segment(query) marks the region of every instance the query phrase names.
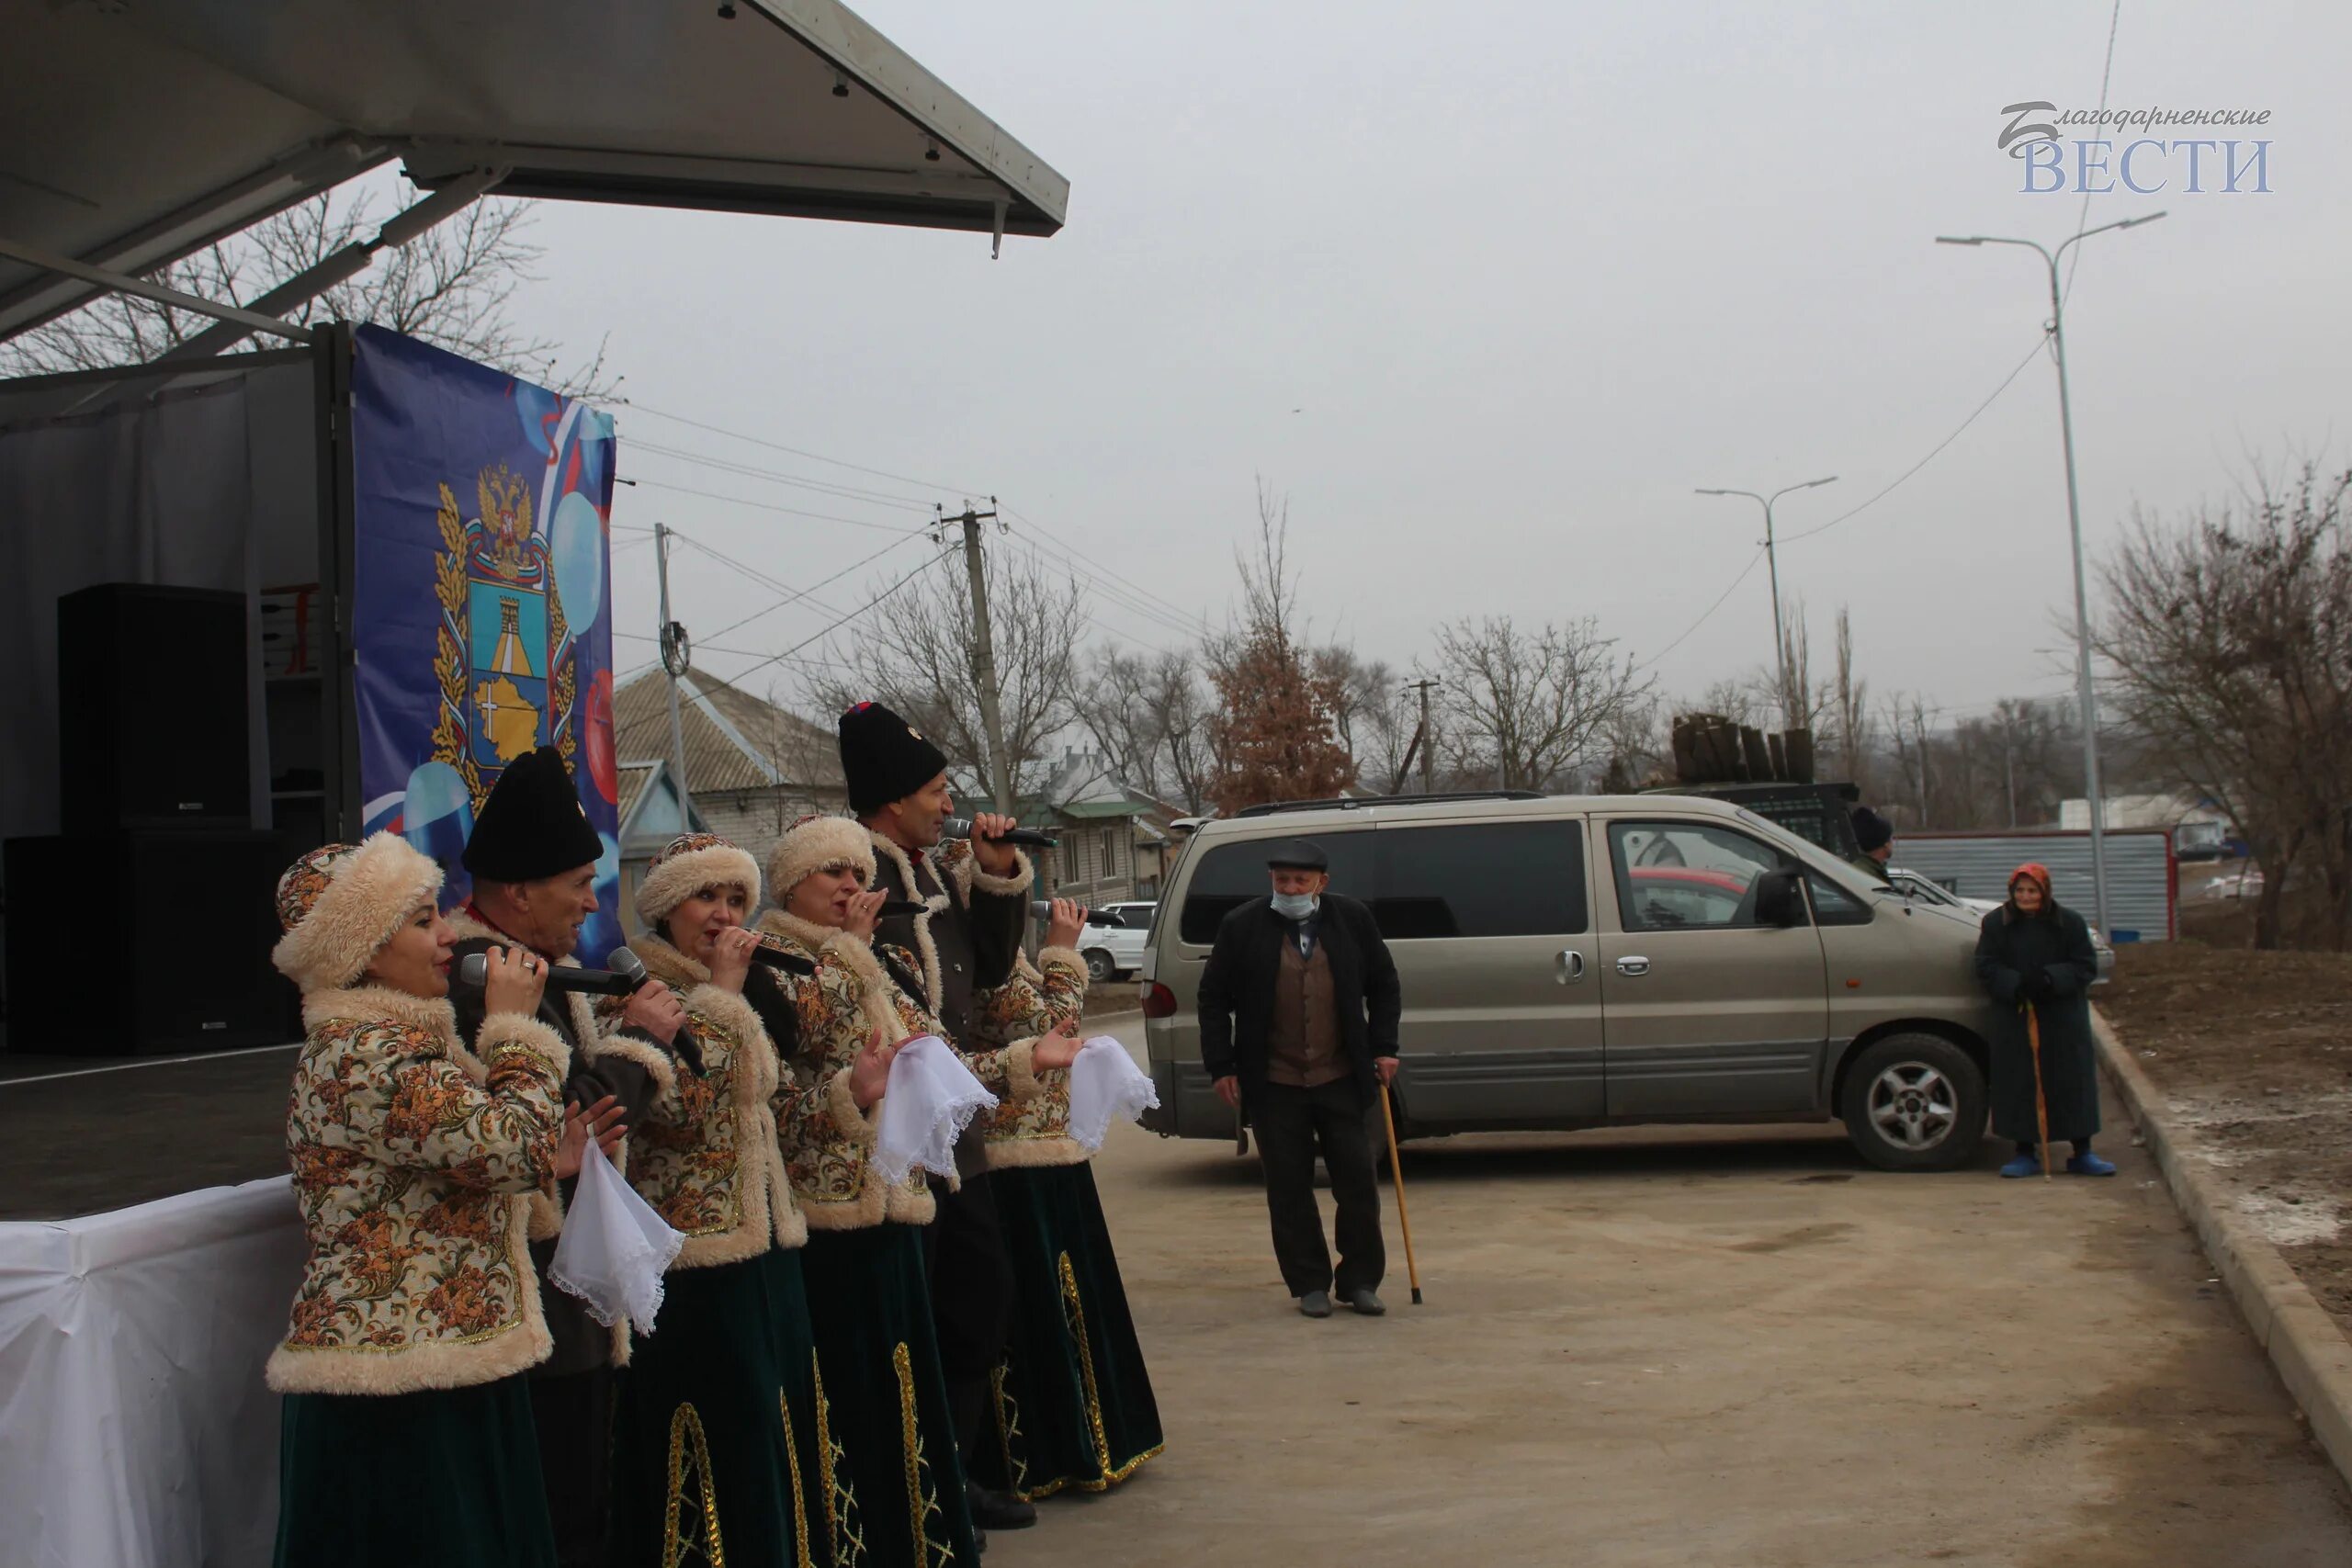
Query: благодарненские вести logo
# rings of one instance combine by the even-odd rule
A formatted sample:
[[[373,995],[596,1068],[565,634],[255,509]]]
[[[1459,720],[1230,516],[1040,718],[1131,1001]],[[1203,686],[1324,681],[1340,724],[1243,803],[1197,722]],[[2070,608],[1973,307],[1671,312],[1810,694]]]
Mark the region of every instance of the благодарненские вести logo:
[[[2121,190],[2135,194],[2268,194],[2268,139],[2191,135],[2177,138],[2159,133],[2175,127],[2235,130],[2267,127],[2271,110],[2241,108],[2060,110],[2049,100],[2031,100],[2003,105],[1996,147],[2022,164],[2024,194],[2104,194]],[[2062,129],[2088,128],[2081,137],[2064,138]],[[2127,141],[2109,133],[2134,130],[2143,133]]]

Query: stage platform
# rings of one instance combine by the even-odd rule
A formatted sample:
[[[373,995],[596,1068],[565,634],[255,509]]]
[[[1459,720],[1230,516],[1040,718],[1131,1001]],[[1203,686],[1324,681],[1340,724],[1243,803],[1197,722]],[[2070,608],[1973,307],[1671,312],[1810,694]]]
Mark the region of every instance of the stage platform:
[[[62,1220],[111,1211],[204,1189],[287,1174],[285,1114],[297,1043],[191,1057],[0,1055],[0,1146],[7,1150],[8,1179],[0,1184],[0,1221]]]

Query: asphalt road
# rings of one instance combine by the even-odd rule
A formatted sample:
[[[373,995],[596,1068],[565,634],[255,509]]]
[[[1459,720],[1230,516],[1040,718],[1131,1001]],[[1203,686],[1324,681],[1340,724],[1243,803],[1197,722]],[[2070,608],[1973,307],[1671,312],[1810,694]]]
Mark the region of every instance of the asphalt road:
[[[1411,1148],[1404,1163],[1428,1304],[1411,1308],[1392,1213],[1387,1318],[1300,1319],[1272,1267],[1255,1160],[1121,1128],[1096,1167],[1169,1434],[1168,1451],[1112,1495],[1049,1500],[1035,1529],[995,1540],[991,1568],[1174,1564],[1535,1564],[1887,1568],[1894,1564],[2278,1568],[2352,1563],[2352,1506],[2138,1151],[2107,1139],[2123,1171],[2114,1180],[1999,1181],[1990,1168],[1928,1178],[1874,1172],[1831,1130],[1640,1130],[1563,1136],[1464,1138]]]

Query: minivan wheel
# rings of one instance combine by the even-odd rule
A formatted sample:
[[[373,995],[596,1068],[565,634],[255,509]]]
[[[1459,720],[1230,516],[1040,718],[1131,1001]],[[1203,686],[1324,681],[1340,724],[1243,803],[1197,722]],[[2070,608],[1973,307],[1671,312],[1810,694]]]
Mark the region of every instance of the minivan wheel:
[[[1111,955],[1102,949],[1087,950],[1083,955],[1090,981],[1098,984],[1109,982],[1114,977],[1115,970]]]
[[[1924,1033],[1903,1033],[1877,1041],[1864,1050],[1847,1070],[1840,1110],[1850,1136],[1864,1158],[1883,1169],[1902,1171],[1945,1170],[1967,1164],[1981,1145],[1987,1114],[1987,1093],[1983,1072],[1966,1052],[1948,1040]]]

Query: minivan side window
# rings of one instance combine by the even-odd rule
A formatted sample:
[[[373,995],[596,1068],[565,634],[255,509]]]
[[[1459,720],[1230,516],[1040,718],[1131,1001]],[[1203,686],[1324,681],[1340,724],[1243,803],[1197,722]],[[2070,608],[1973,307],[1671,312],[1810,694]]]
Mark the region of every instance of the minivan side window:
[[[1622,924],[1628,932],[1756,928],[1754,885],[1759,874],[1788,863],[1781,852],[1746,834],[1713,825],[1690,821],[1618,821],[1610,822],[1608,834]]]
[[[1418,827],[1383,827],[1374,834],[1376,872],[1373,911],[1386,940],[1576,934],[1589,930],[1581,818],[1561,820]]]
[[[1266,896],[1272,890],[1265,855],[1283,840],[1266,838],[1218,844],[1203,852],[1185,890],[1179,925],[1180,941],[1192,945],[1211,945],[1226,915],[1250,899]],[[1323,849],[1329,860],[1331,892],[1368,901],[1373,893],[1372,830],[1358,830],[1301,837]]]

